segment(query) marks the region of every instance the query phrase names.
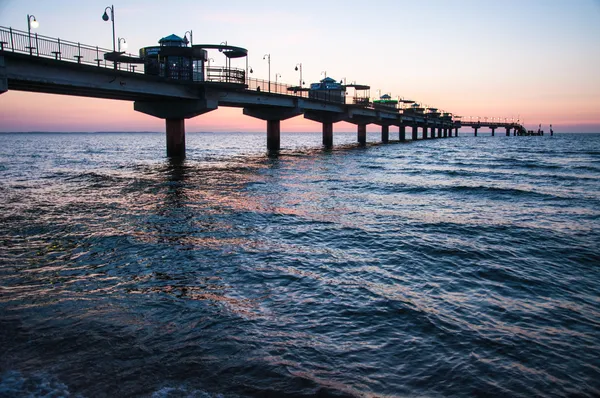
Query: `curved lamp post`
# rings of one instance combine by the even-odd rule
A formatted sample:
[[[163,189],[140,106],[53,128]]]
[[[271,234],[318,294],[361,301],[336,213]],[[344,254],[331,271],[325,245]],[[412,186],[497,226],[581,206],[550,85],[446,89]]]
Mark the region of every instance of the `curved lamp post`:
[[[105,8],[104,14],[103,14],[102,18],[105,22],[110,20],[112,21],[113,39],[113,52],[116,51],[116,38],[115,34],[114,13],[114,5]],[[107,15],[107,10],[110,10],[110,18],[108,14]]]
[[[119,54],[121,51],[121,47],[123,47],[123,49],[126,49],[127,47],[127,43],[125,38],[118,38],[118,50]],[[123,44],[123,46],[121,46],[121,41]]]
[[[192,30],[189,30],[184,33],[183,41],[186,46],[187,46],[188,42],[192,47],[193,45],[193,34]],[[188,32],[190,37],[189,42],[187,38]]]
[[[263,56],[263,60],[267,59],[268,63],[268,90],[270,93],[270,68],[271,56],[270,54],[266,54]]]
[[[300,89],[303,85],[302,76],[302,63],[297,63],[295,67],[295,71],[299,71],[300,75],[299,85]]]
[[[28,33],[29,47],[30,55],[32,55],[32,48],[33,50],[31,43],[31,28],[35,28],[34,29],[39,27],[39,23],[34,15],[29,15],[28,13],[27,17]]]

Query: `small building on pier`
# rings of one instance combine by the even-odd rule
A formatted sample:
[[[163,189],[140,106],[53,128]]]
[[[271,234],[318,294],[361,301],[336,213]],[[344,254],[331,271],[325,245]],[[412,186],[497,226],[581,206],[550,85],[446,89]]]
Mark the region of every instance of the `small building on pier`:
[[[144,47],[139,50],[140,59],[144,62],[144,70],[146,74],[169,78],[170,79],[200,82],[211,81],[242,84],[246,84],[246,69],[231,68],[231,59],[247,57],[247,50],[239,47],[224,45],[208,45],[204,44],[188,46],[187,40],[174,34],[159,39],[159,46]],[[220,51],[225,57],[225,67],[214,67],[206,66],[210,58],[208,53],[211,49]]]
[[[317,83],[311,83],[309,93],[309,98],[341,103],[345,103],[345,88],[342,84],[337,82],[333,79],[329,77],[326,77]]]

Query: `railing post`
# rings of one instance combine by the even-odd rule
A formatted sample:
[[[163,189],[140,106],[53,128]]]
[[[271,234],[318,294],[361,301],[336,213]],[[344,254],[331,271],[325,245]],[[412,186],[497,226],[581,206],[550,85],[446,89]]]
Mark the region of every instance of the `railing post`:
[[[9,28],[10,32],[11,46],[12,51],[14,52],[14,43],[13,36],[12,27]]]
[[[59,55],[58,53],[59,57],[58,58],[62,59],[61,46],[60,38],[58,38],[58,49]]]
[[[35,33],[35,37],[36,49],[37,56],[39,57],[39,50],[38,35],[39,34]]]

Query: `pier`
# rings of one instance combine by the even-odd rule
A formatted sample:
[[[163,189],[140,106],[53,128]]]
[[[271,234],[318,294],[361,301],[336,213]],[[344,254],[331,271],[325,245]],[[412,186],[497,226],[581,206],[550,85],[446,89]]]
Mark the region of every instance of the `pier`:
[[[460,127],[472,127],[476,137],[480,128],[489,128],[494,136],[496,129],[505,129],[506,135],[528,135],[527,130],[517,122],[494,123],[466,122],[449,112],[441,112],[434,108],[425,108],[414,101],[401,99],[394,100],[386,94],[371,102],[368,85],[339,83],[327,77],[304,88],[301,78],[298,86],[291,86],[268,80],[250,78],[246,49],[225,44],[192,44],[173,34],[159,40],[159,45],[143,48],[135,55],[12,29],[0,26],[0,93],[13,90],[132,101],[134,110],[165,120],[167,155],[171,157],[185,157],[185,120],[224,107],[242,108],[245,115],[265,121],[267,150],[274,151],[280,150],[280,121],[301,115],[322,125],[323,147],[333,147],[333,124],[343,121],[356,125],[357,141],[360,145],[366,145],[366,126],[372,123],[381,127],[381,143],[389,143],[391,134],[397,135],[399,141],[405,141],[408,127],[412,140],[456,137]],[[209,51],[218,51],[226,57],[226,66],[210,66]],[[231,67],[231,59],[246,59],[245,68]],[[396,133],[389,131],[392,126],[398,129]]]

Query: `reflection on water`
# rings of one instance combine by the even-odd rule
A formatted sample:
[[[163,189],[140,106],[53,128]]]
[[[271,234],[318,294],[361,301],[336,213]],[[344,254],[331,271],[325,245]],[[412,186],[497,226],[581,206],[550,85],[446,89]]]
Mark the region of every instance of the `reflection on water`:
[[[326,152],[320,148],[320,135],[284,135],[284,148],[276,157],[264,154],[262,135],[189,135],[187,160],[176,161],[163,159],[163,135],[14,135],[0,135],[0,287],[0,395],[165,396],[346,396],[599,395],[599,288],[600,153],[595,150],[600,136],[462,138],[357,148],[354,134],[335,137],[342,145]]]

